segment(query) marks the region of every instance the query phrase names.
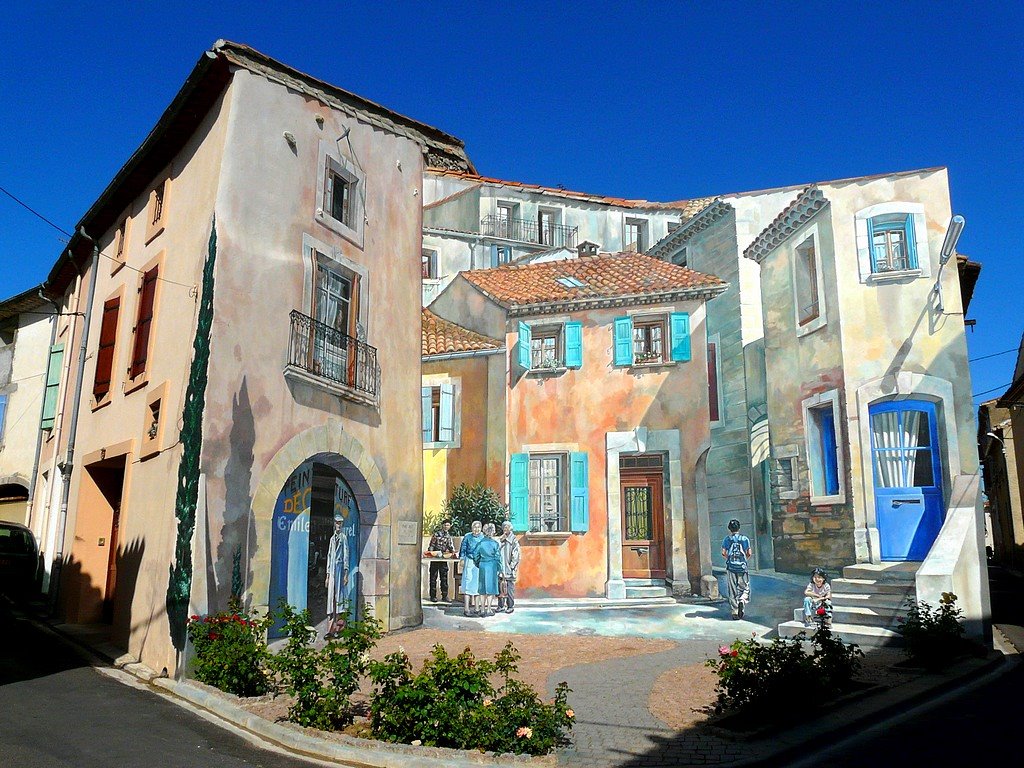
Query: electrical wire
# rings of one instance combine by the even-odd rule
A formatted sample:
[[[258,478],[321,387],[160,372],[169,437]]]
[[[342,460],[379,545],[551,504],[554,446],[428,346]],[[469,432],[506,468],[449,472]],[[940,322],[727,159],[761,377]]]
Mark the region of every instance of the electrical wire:
[[[74,236],[69,233],[57,225],[45,216],[34,209],[5,188],[0,185],[0,192],[2,192],[35,216],[62,234],[70,238]],[[111,261],[119,264],[128,269],[140,274],[142,274],[143,270],[129,265],[121,260],[107,254],[100,250],[99,255],[104,257]],[[156,280],[191,289],[189,291],[197,291],[195,284],[187,284],[172,280],[158,275]]]
[[[975,393],[972,397],[972,399],[993,392],[1000,390],[1004,390],[1010,386],[1010,383],[995,387],[978,393]]]
[[[970,358],[968,362],[974,362],[991,358],[1019,351],[1017,347],[1011,349],[974,358]]]

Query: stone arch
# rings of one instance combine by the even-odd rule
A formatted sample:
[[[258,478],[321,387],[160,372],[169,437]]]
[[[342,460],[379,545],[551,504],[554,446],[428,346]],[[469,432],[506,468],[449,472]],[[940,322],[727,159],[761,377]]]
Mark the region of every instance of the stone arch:
[[[285,482],[299,465],[308,460],[327,465],[336,471],[348,484],[355,496],[360,516],[360,543],[361,597],[373,605],[376,615],[387,623],[387,597],[389,593],[390,527],[389,500],[383,477],[373,457],[359,441],[337,424],[326,424],[305,430],[291,438],[268,462],[262,473],[254,495],[251,509],[256,534],[253,549],[249,554],[252,565],[253,580],[249,587],[254,606],[266,606],[269,598],[271,559],[271,530],[274,507]]]

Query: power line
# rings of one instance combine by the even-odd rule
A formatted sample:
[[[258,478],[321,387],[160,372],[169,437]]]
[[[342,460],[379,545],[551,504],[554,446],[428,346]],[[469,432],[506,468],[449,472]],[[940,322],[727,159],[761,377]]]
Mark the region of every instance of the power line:
[[[1011,353],[1012,352],[1017,352],[1018,348],[1015,347],[1004,351],[990,354],[974,358],[969,359],[969,362],[973,362],[987,359]]]
[[[64,230],[45,216],[34,209],[2,186],[0,186],[0,192],[2,192],[35,216],[62,234],[70,238],[74,236]],[[120,264],[124,267],[137,273],[142,274],[143,270],[126,264],[126,263],[99,250],[100,255],[116,263]],[[187,284],[175,281],[158,275],[157,280],[187,288],[191,291],[195,291],[197,287],[193,284]]]
[[[1008,383],[1003,385],[999,386],[977,393],[972,396],[972,399],[993,392],[1000,390],[1004,390],[1011,385]]]

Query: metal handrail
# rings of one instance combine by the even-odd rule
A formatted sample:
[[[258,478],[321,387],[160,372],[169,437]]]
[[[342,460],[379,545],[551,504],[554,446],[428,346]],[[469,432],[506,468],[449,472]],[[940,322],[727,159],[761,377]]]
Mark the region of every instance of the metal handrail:
[[[495,214],[488,214],[481,219],[482,235],[558,247],[575,248],[578,234],[578,227],[558,224],[549,224],[542,226],[538,220],[511,218]]]
[[[309,372],[321,378],[336,382],[374,397],[378,395],[380,379],[376,348],[293,309],[290,314],[289,364]]]

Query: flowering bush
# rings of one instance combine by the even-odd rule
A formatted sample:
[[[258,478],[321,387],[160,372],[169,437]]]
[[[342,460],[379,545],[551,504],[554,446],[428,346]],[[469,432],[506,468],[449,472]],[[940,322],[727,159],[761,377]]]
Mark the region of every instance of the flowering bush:
[[[491,660],[477,660],[468,648],[456,657],[450,657],[442,646],[436,644],[419,674],[414,675],[408,656],[401,650],[370,666],[370,675],[375,687],[371,705],[371,726],[375,737],[385,741],[525,754],[545,754],[563,741],[576,715],[567,705],[568,687],[561,682],[551,703],[544,703],[530,686],[514,677],[520,657],[510,643]],[[496,687],[492,681],[496,676],[500,682]]]
[[[288,639],[284,648],[271,658],[271,667],[279,675],[281,688],[295,698],[288,712],[288,720],[304,726],[325,730],[341,729],[353,722],[354,712],[350,697],[358,689],[360,677],[366,672],[369,662],[369,651],[382,635],[382,623],[371,615],[369,606],[365,607],[365,618],[347,622],[343,630],[321,648],[315,648],[316,630],[309,625],[310,618],[307,610],[297,611],[282,600],[279,610]]]
[[[257,696],[267,693],[271,686],[267,671],[268,653],[264,637],[271,622],[269,617],[257,618],[239,609],[204,616],[194,615],[188,620],[187,631],[195,652],[193,675],[199,681],[240,696]]]
[[[913,661],[928,669],[942,669],[966,649],[965,629],[962,623],[962,610],[956,606],[957,596],[950,592],[943,592],[937,609],[926,602],[911,602],[907,617],[898,619],[897,630],[904,639],[906,651]]]

